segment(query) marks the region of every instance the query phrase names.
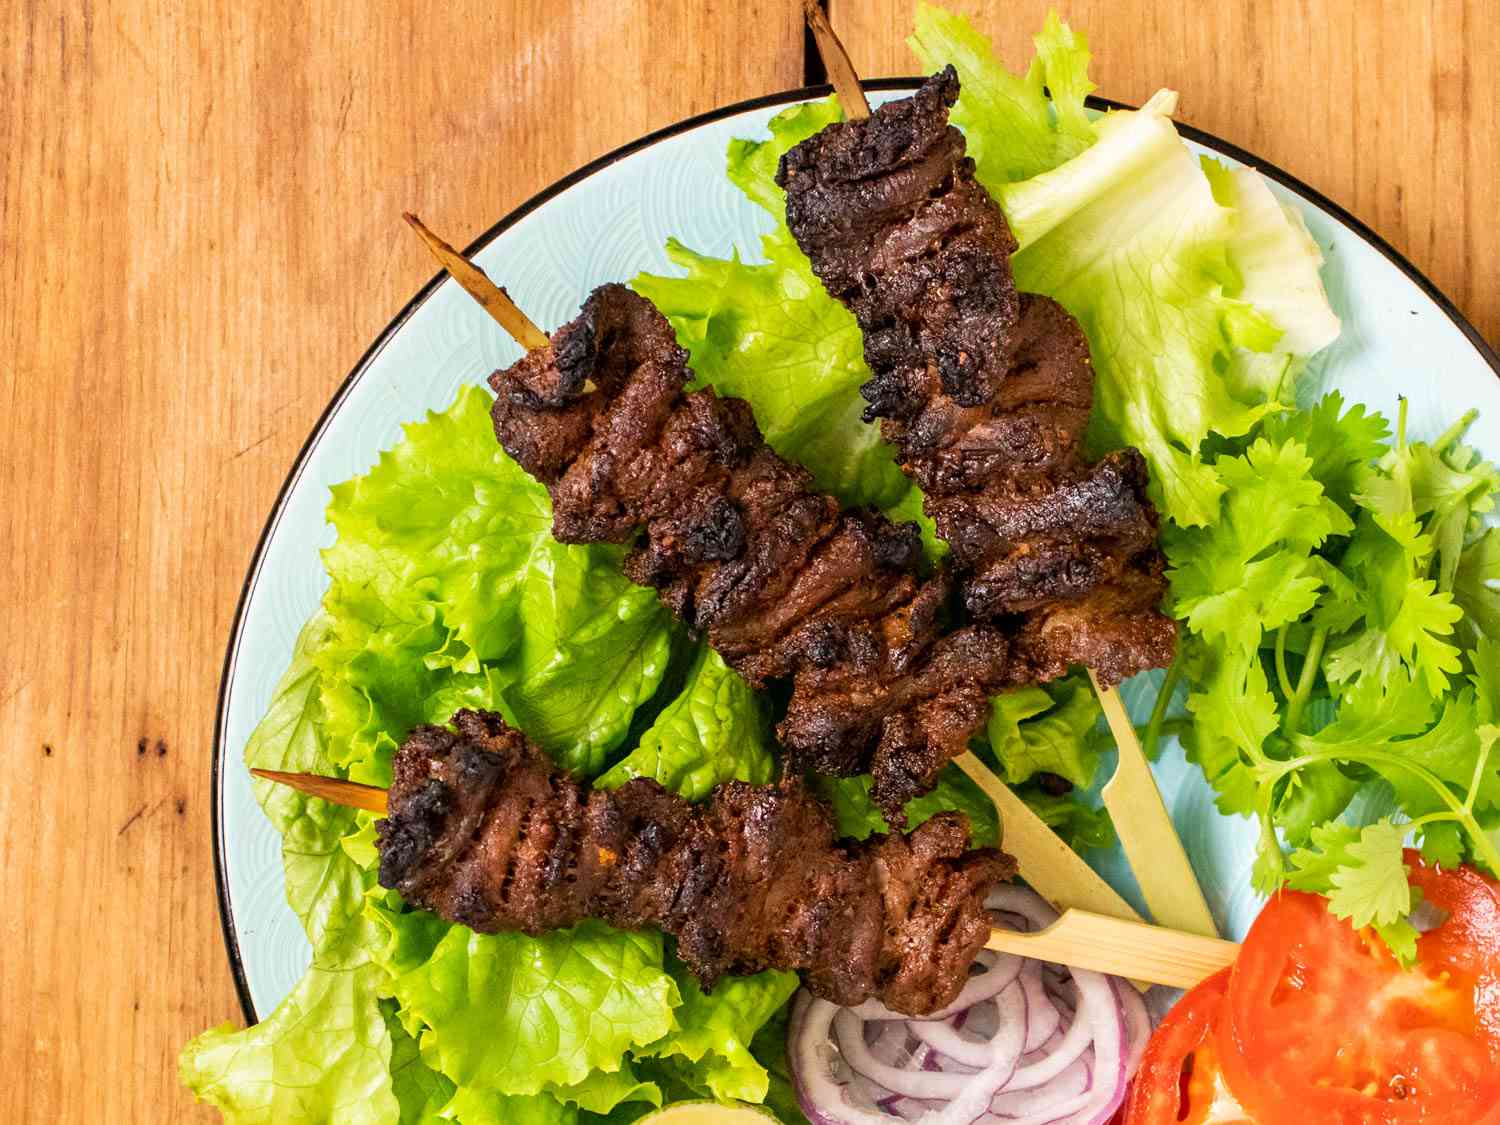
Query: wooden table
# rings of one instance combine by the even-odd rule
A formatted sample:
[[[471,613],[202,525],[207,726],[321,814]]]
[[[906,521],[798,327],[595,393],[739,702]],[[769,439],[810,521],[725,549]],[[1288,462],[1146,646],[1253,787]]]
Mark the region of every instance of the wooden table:
[[[9,518],[0,553],[0,728],[8,733],[0,808],[0,1120],[155,1122],[207,1116],[176,1085],[176,1051],[198,1029],[239,1016],[220,936],[209,850],[209,759],[215,697],[230,617],[260,527],[290,462],[332,390],[383,324],[433,272],[398,217],[411,206],[461,242],[579,163],[642,133],[718,104],[802,83],[807,66],[798,0],[460,0],[419,24],[409,5],[360,0],[301,5],[200,2],[190,17],[144,2],[109,7],[44,1],[6,4],[0,19],[0,426],[0,497]],[[1276,161],[1370,223],[1428,273],[1492,340],[1500,335],[1500,225],[1493,216],[1500,173],[1500,54],[1493,3],[1248,0],[1219,4],[1074,0],[1065,14],[1091,35],[1100,92],[1136,103],[1164,84],[1183,91],[1182,117]],[[833,20],[865,75],[908,73],[909,0],[831,0]],[[968,3],[1017,66],[1048,5],[1044,0]]]

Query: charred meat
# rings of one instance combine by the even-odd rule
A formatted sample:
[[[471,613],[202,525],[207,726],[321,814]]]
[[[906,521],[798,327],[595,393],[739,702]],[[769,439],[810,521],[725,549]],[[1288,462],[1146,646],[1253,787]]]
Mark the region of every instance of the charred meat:
[[[950,631],[942,615],[951,593],[948,573],[922,578],[920,542],[914,525],[895,525],[874,510],[842,511],[836,499],[815,489],[807,471],[782,459],[764,442],[747,402],[685,387],[692,375],[670,325],[649,302],[618,284],[591,294],[578,318],[553,333],[550,344],[493,376],[495,433],[506,452],[547,487],[554,505],[554,535],[563,542],[635,542],[625,568],[633,581],[653,587],[680,618],[698,631],[752,685],[791,681],[790,709],[777,731],[795,771],[873,775],[872,796],[896,825],[907,800],[931,789],[942,766],[965,749],[988,715],[991,694],[1035,677],[998,626],[981,624]]]
[[[787,224],[829,292],[853,311],[863,331],[865,356],[873,376],[864,387],[867,421],[880,420],[884,436],[896,445],[903,468],[925,489],[927,511],[964,572],[963,599],[978,620],[1018,619],[1014,656],[1046,679],[1077,663],[1088,663],[1107,683],[1171,661],[1175,627],[1157,608],[1165,588],[1155,512],[1146,495],[1147,468],[1138,450],[1125,449],[1090,463],[1081,450],[1092,404],[1092,371],[1087,342],[1077,322],[1051,299],[1017,291],[1008,260],[1017,245],[999,208],[976,179],[962,134],[947,122],[960,85],[951,66],[927,81],[913,97],[884,104],[868,119],[833,124],[783,156],[777,179],[787,191]]]
[[[522,931],[535,936],[592,917],[629,930],[653,925],[676,937],[681,958],[708,988],[721,976],[775,968],[798,971],[814,994],[844,1006],[873,997],[903,1014],[927,1014],[954,1000],[991,928],[983,900],[991,887],[1015,873],[1012,858],[995,849],[967,850],[968,826],[959,814],[941,814],[912,832],[855,842],[836,840],[831,811],[793,782],[777,786],[721,785],[704,804],[692,805],[648,779],[635,779],[613,791],[596,790],[556,768],[547,756],[492,713],[460,711],[453,726],[416,729],[396,754],[387,818],[379,823],[380,882],[414,905],[480,932]]]

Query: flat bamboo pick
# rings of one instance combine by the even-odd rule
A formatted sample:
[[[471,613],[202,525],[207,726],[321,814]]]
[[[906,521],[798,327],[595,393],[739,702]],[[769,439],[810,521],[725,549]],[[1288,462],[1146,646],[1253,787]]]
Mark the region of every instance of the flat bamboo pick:
[[[1156,922],[1207,935],[1217,934],[1213,918],[1119,697],[1113,689],[1104,687],[1090,669],[1091,680],[1120,750],[1118,771],[1102,793],[1127,858]],[[870,112],[854,68],[820,6],[812,0],[804,0],[805,14],[847,117],[856,120],[868,117]],[[976,769],[989,773],[976,759],[964,767],[977,782]],[[1032,883],[1045,895],[1046,884]],[[1001,800],[987,787],[998,808]]]
[[[381,788],[341,779],[306,773],[297,773],[257,768],[251,768],[250,772],[257,777],[279,783],[336,804],[383,814],[387,812],[387,791]]]
[[[805,19],[812,31],[840,104],[848,120],[862,120],[868,118],[871,112],[860,83],[858,75],[846,51],[833,29],[826,13],[817,0],[804,0]]]
[[[1023,934],[996,928],[986,946],[991,949],[1130,978],[1142,989],[1153,983],[1188,988],[1219,968],[1232,963],[1239,947],[1233,943],[1170,930],[1121,917],[1113,917],[1081,909],[1066,909],[1057,923],[1041,931]],[[386,814],[388,799],[386,789],[314,774],[251,768],[252,774],[336,804]],[[1011,813],[1008,827],[1024,823],[1024,817],[1034,817],[1002,784],[1001,788],[1020,809]],[[1007,833],[1006,846],[1015,850],[1015,844]],[[994,780],[982,765],[977,769]],[[1128,913],[1130,909],[1121,899],[1120,905]]]
[[[1016,858],[1021,878],[1059,910],[1077,908],[1112,917],[1137,922],[1143,921],[1133,907],[1096,872],[971,751],[955,759],[956,764],[981,788],[994,804],[1000,817],[1004,849]]]
[[[986,946],[990,949],[1114,975],[1131,977],[1177,988],[1191,988],[1216,972],[1233,964],[1241,947],[1233,942],[1073,909],[1065,911],[1058,921],[1038,932],[1023,933],[996,928]]]
[[[1208,937],[1217,937],[1217,928],[1190,861],[1173,824],[1132,723],[1116,690],[1102,685],[1091,671],[1090,676],[1120,753],[1116,772],[1102,790],[1102,797],[1154,921],[1163,926]]]

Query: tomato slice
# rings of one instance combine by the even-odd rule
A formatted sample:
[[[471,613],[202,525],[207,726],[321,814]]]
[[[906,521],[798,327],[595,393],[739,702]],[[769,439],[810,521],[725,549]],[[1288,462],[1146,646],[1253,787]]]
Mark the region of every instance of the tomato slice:
[[[1473,990],[1476,1033],[1485,1042],[1492,1056],[1500,1060],[1500,884],[1467,866],[1448,871],[1426,864],[1415,850],[1406,854],[1412,884],[1421,890],[1424,900],[1447,915],[1447,920],[1418,939],[1419,963],[1440,965],[1458,985]]]
[[[1500,998],[1495,957],[1500,948],[1500,902],[1495,885],[1472,872],[1436,872],[1412,856],[1415,880],[1431,903],[1450,913],[1447,921],[1423,937],[1418,968],[1405,972],[1373,933],[1357,931],[1331,915],[1320,897],[1288,891],[1270,902],[1253,925],[1231,976],[1216,1039],[1227,1083],[1260,1124],[1403,1125],[1414,1123],[1500,1124]]]
[[[1228,1125],[1232,1122],[1249,1122],[1226,1093],[1213,1032],[1225,1000],[1231,972],[1227,968],[1199,984],[1174,1006],[1154,1033],[1143,1056],[1126,1103],[1123,1120],[1128,1125]]]

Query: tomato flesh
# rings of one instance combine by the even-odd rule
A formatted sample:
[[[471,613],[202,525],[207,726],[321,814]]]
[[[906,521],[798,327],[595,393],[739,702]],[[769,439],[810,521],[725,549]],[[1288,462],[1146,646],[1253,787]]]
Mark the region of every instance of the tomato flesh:
[[[1175,1005],[1154,1033],[1138,1069],[1123,1114],[1128,1125],[1228,1125],[1232,1121],[1249,1122],[1243,1115],[1224,1114],[1224,1085],[1213,1033],[1228,989],[1230,970],[1226,969],[1200,983]]]
[[[1449,913],[1449,919],[1420,940],[1418,967],[1404,971],[1379,939],[1333,917],[1320,897],[1289,891],[1269,903],[1251,929],[1232,974],[1216,1036],[1228,1084],[1263,1125],[1314,1120],[1335,1125],[1396,1125],[1500,1119],[1500,994],[1492,994],[1500,936],[1500,901],[1493,898],[1496,886],[1473,873],[1440,873],[1421,866],[1419,857],[1413,856],[1414,880],[1431,902]]]
[[[1412,883],[1444,920],[1420,938],[1418,966],[1406,971],[1371,931],[1358,931],[1332,916],[1320,897],[1290,892],[1271,900],[1253,925],[1235,966],[1197,986],[1173,1009],[1151,1039],[1126,1104],[1126,1125],[1218,1125],[1233,1122],[1280,1125],[1500,1125],[1500,884],[1467,867],[1448,872],[1426,865],[1417,853],[1407,852]]]

